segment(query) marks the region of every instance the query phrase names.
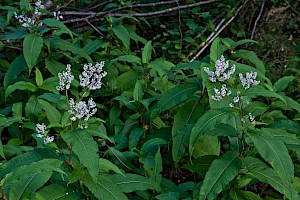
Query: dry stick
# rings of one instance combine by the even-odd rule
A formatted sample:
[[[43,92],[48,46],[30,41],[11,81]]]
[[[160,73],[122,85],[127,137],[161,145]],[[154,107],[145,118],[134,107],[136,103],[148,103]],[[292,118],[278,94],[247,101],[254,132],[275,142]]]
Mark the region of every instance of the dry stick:
[[[198,2],[196,3],[179,6],[159,11],[152,12],[146,13],[134,13],[130,14],[116,13],[111,13],[111,11],[99,12],[100,13],[90,12],[70,12],[72,11],[67,12],[63,12],[60,14],[65,15],[81,15],[85,16],[88,15],[87,17],[83,18],[70,19],[70,20],[63,21],[64,24],[68,23],[72,23],[81,21],[85,21],[87,19],[91,18],[105,15],[112,16],[120,17],[124,16],[137,17],[144,17],[156,15],[160,15],[166,13],[178,10],[179,9],[184,9],[206,4],[216,2],[221,0],[208,0],[206,1]],[[159,2],[162,3],[164,2]]]
[[[238,8],[235,15],[228,20],[225,25],[220,28],[214,35],[210,40],[206,41],[206,43],[199,51],[191,60],[190,62],[192,62],[199,57],[204,50],[208,47],[221,32],[232,22],[242,8],[243,8],[247,1],[245,1],[245,3]]]
[[[91,26],[96,32],[104,38],[105,38],[105,35],[91,23],[90,23],[88,19],[85,20],[87,24]]]
[[[258,22],[262,14],[264,7],[264,6],[266,2],[266,0],[264,0],[262,3],[260,11],[258,16],[256,20],[255,21],[251,35],[250,39],[253,39],[254,35],[257,25]]]

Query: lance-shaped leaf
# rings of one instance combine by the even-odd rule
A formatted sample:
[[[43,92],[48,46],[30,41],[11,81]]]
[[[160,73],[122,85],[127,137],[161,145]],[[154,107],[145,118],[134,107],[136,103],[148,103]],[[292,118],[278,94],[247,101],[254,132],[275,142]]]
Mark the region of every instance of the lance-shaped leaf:
[[[150,61],[153,48],[152,47],[152,42],[150,41],[148,41],[144,47],[143,51],[142,52],[142,57],[143,63],[149,63]]]
[[[17,82],[12,85],[8,86],[5,92],[5,100],[6,100],[8,96],[16,90],[27,90],[33,92],[37,90],[37,87],[33,84],[29,82],[22,81],[18,81],[20,82]]]
[[[122,42],[127,50],[129,50],[130,46],[130,36],[126,28],[122,25],[119,25],[112,28],[112,29],[114,33]]]
[[[133,192],[139,190],[145,190],[150,189],[158,191],[162,190],[161,189],[158,183],[152,179],[136,174],[132,174],[127,173],[125,176],[118,174],[116,174],[109,177],[121,188],[123,192],[128,193]]]
[[[98,175],[99,171],[99,157],[97,153],[98,151],[98,147],[97,142],[93,139],[92,135],[86,132],[85,130],[81,129],[77,129],[73,132],[70,131],[63,134],[62,135],[63,140],[67,142],[68,145],[73,147],[72,148],[73,152],[77,155],[80,161],[88,170],[91,176],[95,178]]]
[[[109,173],[109,171],[114,171],[114,172],[124,176],[124,173],[114,164],[110,161],[106,159],[102,158],[100,158],[99,161],[99,166],[101,171]]]
[[[21,56],[16,57],[12,63],[10,64],[8,69],[5,74],[3,84],[6,89],[16,78],[17,78],[19,74],[27,68],[27,65],[23,55],[19,55]]]
[[[74,192],[76,191],[69,186],[67,186],[54,183],[55,184],[53,184],[46,186],[40,190],[36,193],[36,199],[43,200],[82,200],[83,198],[83,196],[78,192]]]
[[[241,50],[236,51],[236,54],[235,52],[234,57],[238,58],[242,58],[254,64],[259,71],[264,74],[265,74],[265,70],[266,71],[263,63],[257,56],[253,51],[250,51],[241,49]]]
[[[199,200],[211,199],[215,199],[218,194],[225,188],[227,184],[231,181],[238,175],[240,168],[241,164],[237,154],[233,152],[227,152],[219,159],[214,160],[204,178],[203,183],[201,187],[199,196]]]
[[[41,105],[43,110],[45,110],[46,115],[50,123],[57,124],[59,124],[61,120],[61,115],[60,113],[53,105],[46,101],[42,99],[38,99],[38,103]]]
[[[286,76],[279,79],[279,80],[275,82],[274,87],[275,92],[280,92],[289,86],[289,84],[291,84],[295,79],[295,77],[293,76]]]
[[[53,173],[52,171],[41,171],[43,172],[39,172],[26,176],[23,177],[17,181],[10,184],[9,197],[9,199],[20,200],[20,199],[24,199],[30,196],[32,192],[36,191],[38,189],[44,185],[50,178]]]
[[[248,89],[244,91],[242,95],[244,96],[255,97],[259,96],[270,97],[274,97],[280,99],[284,102],[286,102],[285,98],[284,98],[279,94],[275,93],[277,92],[271,91],[266,89],[261,86],[254,86],[256,87],[251,87]]]
[[[50,27],[55,27],[60,29],[60,32],[69,34],[73,39],[73,35],[71,30],[65,25],[60,21],[55,19],[47,18],[41,21],[43,22],[43,23]]]
[[[23,42],[23,49],[24,57],[25,59],[30,72],[35,65],[41,52],[43,44],[43,38],[40,36],[35,34],[31,34],[26,36]]]
[[[87,176],[88,177],[84,177],[83,182],[96,198],[100,200],[128,200],[128,199],[124,193],[122,192],[120,187],[110,179],[109,178],[104,176],[100,176],[97,178],[95,179],[98,181],[93,180],[91,177]]]
[[[264,159],[268,162],[270,163],[273,168],[283,180],[287,181],[291,181],[294,177],[294,166],[292,160],[286,147],[282,141],[274,138],[270,133],[265,130],[261,130],[254,133],[249,133],[247,134],[262,157]]]
[[[281,193],[286,195],[289,199],[299,199],[299,196],[295,190],[293,189],[291,184],[283,181],[274,170],[269,167],[263,162],[257,158],[252,157],[248,156],[250,157],[243,158],[242,163],[243,168],[247,169],[252,176],[262,182],[270,184],[272,187]]]

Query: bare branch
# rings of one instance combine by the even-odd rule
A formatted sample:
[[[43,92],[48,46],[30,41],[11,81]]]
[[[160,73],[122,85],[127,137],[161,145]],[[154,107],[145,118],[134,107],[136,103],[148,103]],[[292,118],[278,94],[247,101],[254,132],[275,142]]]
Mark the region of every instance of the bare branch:
[[[257,25],[258,22],[262,14],[264,7],[264,6],[266,2],[266,0],[264,0],[262,3],[260,11],[258,16],[256,20],[255,21],[251,35],[250,39],[253,39],[254,35]]]

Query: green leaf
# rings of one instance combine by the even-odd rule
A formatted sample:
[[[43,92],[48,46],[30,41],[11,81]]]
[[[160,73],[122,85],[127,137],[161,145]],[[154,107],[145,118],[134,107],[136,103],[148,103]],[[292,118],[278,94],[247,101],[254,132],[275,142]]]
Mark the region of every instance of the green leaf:
[[[129,138],[129,148],[130,150],[136,147],[142,135],[144,134],[145,130],[142,128],[137,128],[133,129],[130,133]]]
[[[168,141],[164,139],[160,138],[153,138],[144,143],[141,149],[142,152],[146,155],[148,155],[154,152],[156,152],[160,145],[164,145],[168,144]]]
[[[211,164],[217,157],[218,156],[204,156],[193,160],[186,164],[181,167],[185,169],[192,170],[192,171],[197,173],[202,177],[204,177],[209,168]]]
[[[122,74],[115,79],[116,83],[116,85],[114,87],[120,92],[125,91],[131,89],[135,86],[136,80],[139,79],[140,75],[140,74],[135,71],[131,70]]]
[[[207,173],[206,174],[201,187],[199,195],[199,200],[211,199],[215,199],[217,196],[226,186],[231,181],[238,175],[240,168],[241,164],[237,154],[233,152],[227,152],[219,159],[217,159],[213,161]]]
[[[95,39],[97,40],[92,40],[87,43],[82,49],[89,55],[95,52],[100,48],[104,46],[104,45],[108,43],[101,39]]]
[[[37,98],[35,95],[31,96],[25,106],[25,114],[27,118],[30,115],[38,116],[40,113],[42,109],[40,104],[38,103]]]
[[[297,110],[299,113],[300,111],[300,104],[298,102],[291,98],[287,96],[283,95],[281,95],[283,99],[284,98],[286,102],[286,106],[287,104],[288,108],[291,108]]]
[[[254,64],[259,71],[263,74],[265,74],[266,71],[263,63],[257,56],[253,51],[251,51],[240,49],[241,50],[237,50],[235,54],[233,54],[235,58],[242,58]]]
[[[0,155],[4,160],[5,158],[5,157],[3,149],[2,140],[0,136]]]
[[[39,200],[81,200],[84,198],[79,194],[75,192],[77,191],[73,189],[69,186],[62,185],[54,183],[55,184],[53,184],[46,186],[40,190],[36,193],[36,199]]]
[[[190,99],[194,94],[198,89],[199,91],[199,86],[194,84],[183,84],[185,85],[180,85],[173,88],[164,93],[158,103],[158,111],[161,112],[165,111],[178,105],[181,103],[186,101]]]
[[[53,46],[53,48],[62,50],[63,51],[69,51],[73,53],[81,56],[85,58],[88,62],[92,63],[93,62],[91,58],[85,51],[80,48],[77,47],[69,42],[65,40],[51,40],[51,46]]]
[[[234,45],[232,47],[233,49],[237,47],[238,46],[242,45],[246,43],[257,43],[257,44],[259,43],[254,40],[247,39],[243,39],[241,40],[240,40],[234,43]]]
[[[270,184],[272,187],[281,193],[286,195],[289,199],[299,199],[299,195],[294,191],[293,190],[292,186],[287,183],[284,182],[273,169],[269,168],[266,164],[257,158],[252,157],[248,156],[248,157],[242,159],[243,167],[243,168],[247,169],[253,177],[261,181],[261,182]]]
[[[35,34],[31,34],[26,36],[23,42],[23,49],[24,57],[26,61],[27,65],[29,69],[29,74],[35,65],[41,52],[43,45],[43,38],[40,36]]]
[[[55,94],[59,94],[59,92],[56,88],[56,86],[60,85],[59,84],[59,81],[57,77],[50,77],[44,80],[42,85],[40,87],[41,89],[49,91]]]
[[[46,101],[42,99],[38,99],[38,103],[41,105],[43,110],[44,110],[47,117],[50,123],[57,124],[59,124],[61,120],[61,115],[60,113],[53,105]]]
[[[284,98],[279,94],[275,93],[277,92],[271,91],[266,89],[261,86],[253,86],[255,87],[251,87],[243,92],[242,94],[243,96],[254,97],[260,96],[269,97],[274,97],[280,99],[284,102],[286,102],[285,98]]]
[[[141,59],[139,57],[132,55],[124,55],[120,56],[110,61],[110,64],[113,64],[115,62],[120,61],[132,63],[135,63],[139,65],[142,63]]]
[[[152,45],[152,41],[148,41],[144,47],[144,48],[142,52],[142,57],[143,63],[148,64],[150,61],[153,48]]]
[[[63,140],[66,141],[69,146],[73,145],[72,146],[73,151],[78,157],[80,161],[88,170],[91,176],[95,178],[98,175],[99,171],[99,157],[97,153],[98,151],[98,147],[97,143],[90,134],[86,133],[85,130],[77,129],[73,132],[70,131],[63,134],[62,135]]]
[[[280,92],[288,87],[290,83],[291,84],[295,79],[295,77],[293,76],[286,76],[279,79],[279,80],[275,82],[274,87],[275,92]]]
[[[41,86],[43,83],[43,77],[39,69],[37,68],[36,67],[35,75],[35,79],[37,86]]]
[[[7,117],[0,116],[0,133],[2,129],[6,127],[8,127],[13,124],[13,123],[18,122],[22,120],[22,117],[21,116],[13,117],[5,118]]]
[[[57,73],[63,72],[66,68],[66,66],[65,65],[61,63],[56,61],[57,60],[51,59],[45,59],[45,63],[47,68],[52,75],[56,76],[59,74]]]
[[[60,21],[55,19],[47,18],[41,21],[43,22],[43,23],[50,27],[56,27],[60,29],[60,32],[69,34],[73,39],[73,34],[71,30],[65,25]]]
[[[120,174],[124,176],[124,173],[114,164],[110,161],[106,159],[102,158],[100,158],[99,161],[99,166],[100,170],[104,171],[105,172],[109,173],[110,170],[114,171],[116,173]]]
[[[142,100],[144,94],[143,87],[144,80],[137,80],[134,88],[133,94],[133,98],[135,101],[139,101]]]
[[[192,130],[190,137],[189,148],[190,155],[193,155],[192,154],[194,150],[194,146],[195,142],[207,132],[216,128],[216,125],[221,123],[230,125],[231,126],[236,129],[240,128],[241,124],[239,117],[235,114],[224,110],[216,110],[212,109],[208,111],[203,115],[202,115],[196,123]]]
[[[17,181],[10,184],[9,197],[9,199],[20,200],[20,199],[24,199],[30,196],[32,192],[36,191],[38,189],[44,185],[50,178],[53,173],[52,171],[44,171],[40,172],[37,172],[33,174],[26,176],[26,175]]]
[[[40,173],[48,171],[56,171],[60,173],[65,174],[60,168],[60,167],[63,162],[57,159],[49,158],[48,158],[23,166],[19,167],[15,170],[4,177],[1,182],[4,186],[4,184],[9,184],[14,181],[16,181],[21,178],[26,176],[30,176],[37,173]]]
[[[8,86],[5,92],[5,100],[6,100],[8,96],[16,90],[27,90],[33,92],[37,90],[37,87],[33,84],[29,82],[22,81],[18,81],[20,82],[17,82],[12,85]]]
[[[255,146],[262,158],[269,162],[273,168],[283,180],[287,181],[291,181],[294,177],[294,166],[292,160],[286,147],[283,142],[279,140],[274,138],[270,133],[265,130],[261,130],[254,133],[249,133],[247,134]]]
[[[19,74],[27,68],[27,65],[23,55],[19,55],[21,56],[16,57],[12,63],[10,64],[8,69],[6,73],[5,72],[4,81],[3,83],[5,88],[6,88],[17,78]]]
[[[210,58],[213,63],[217,62],[215,61],[219,59],[220,59],[220,58],[224,51],[223,52],[223,47],[222,47],[220,38],[216,38],[213,42],[210,49]]]
[[[122,42],[127,50],[129,50],[130,46],[130,36],[126,28],[122,25],[119,25],[112,28],[112,29],[114,33]]]
[[[98,176],[97,181],[95,181],[90,177],[84,177],[83,182],[96,198],[100,200],[129,200],[123,192],[121,192],[121,188],[116,185],[112,180],[107,177],[103,176]]]
[[[220,152],[220,143],[218,138],[219,137],[215,136],[206,135],[202,137],[195,142],[194,147],[193,156],[196,158],[198,158],[202,156],[211,155],[215,155],[219,156]]]
[[[124,193],[128,193],[133,192],[137,190],[145,190],[149,189],[159,191],[161,191],[161,189],[158,183],[152,179],[138,175],[139,174],[132,174],[126,173],[125,176],[117,174],[113,175],[110,176],[111,179],[121,188]]]

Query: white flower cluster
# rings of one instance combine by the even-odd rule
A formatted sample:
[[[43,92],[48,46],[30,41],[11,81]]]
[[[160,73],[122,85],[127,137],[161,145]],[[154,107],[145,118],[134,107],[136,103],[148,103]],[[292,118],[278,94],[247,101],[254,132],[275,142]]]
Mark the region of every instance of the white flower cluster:
[[[208,67],[205,67],[204,70],[210,77],[209,80],[212,82],[221,81],[219,82],[224,82],[224,81],[229,79],[231,75],[235,72],[235,66],[234,64],[228,72],[227,70],[229,66],[229,61],[226,61],[225,63],[225,59],[223,55],[222,55],[220,59],[216,61],[215,66],[216,70],[214,71],[216,72],[210,71]]]
[[[56,11],[58,12],[53,12],[53,15],[56,20],[64,19],[63,18],[63,17],[60,12],[61,11]]]
[[[75,120],[84,118],[84,121],[88,121],[89,118],[97,112],[96,104],[91,97],[90,99],[89,99],[87,104],[85,101],[81,101],[76,103],[75,104],[74,99],[70,98],[72,99],[69,100],[70,110],[68,111],[71,116],[70,120],[73,121],[77,121]]]
[[[250,74],[248,71],[246,74],[245,79],[241,73],[239,73],[239,77],[243,87],[245,90],[249,88],[250,88],[251,85],[254,86],[259,84],[261,82],[256,80],[255,80],[257,76],[257,72],[252,72],[251,70]]]
[[[222,97],[229,96],[231,93],[231,91],[227,89],[226,84],[223,84],[220,90],[216,88],[214,88],[215,95],[213,96],[212,97],[213,100],[220,101],[222,99],[224,98]]]
[[[19,15],[15,12],[14,11],[14,16],[19,22],[23,27],[29,27],[38,26],[42,26],[42,22],[38,23],[37,22],[35,19],[43,14],[39,11],[42,9],[45,9],[44,5],[41,2],[41,0],[38,0],[35,4],[34,11],[34,15],[35,16],[31,17],[26,16],[24,12],[23,11],[21,15]]]
[[[90,90],[93,90],[100,89],[102,85],[101,79],[107,75],[107,73],[101,69],[104,67],[105,62],[103,61],[99,63],[98,63],[94,66],[90,63],[84,65],[84,70],[80,76],[79,74],[80,84],[81,86],[86,88]]]
[[[47,136],[46,125],[45,127],[44,123],[40,124],[36,124],[36,130],[38,133],[36,136],[40,138],[43,138],[44,142],[44,144],[46,144],[50,143],[54,141],[54,136]]]
[[[60,81],[58,86],[55,88],[59,91],[62,91],[70,89],[71,82],[74,80],[74,77],[71,72],[71,65],[69,64],[67,64],[66,71],[62,72],[63,73],[58,73],[58,77]]]
[[[255,124],[256,120],[255,122],[255,117],[251,115],[253,114],[249,113],[248,115],[249,119],[252,124]]]

